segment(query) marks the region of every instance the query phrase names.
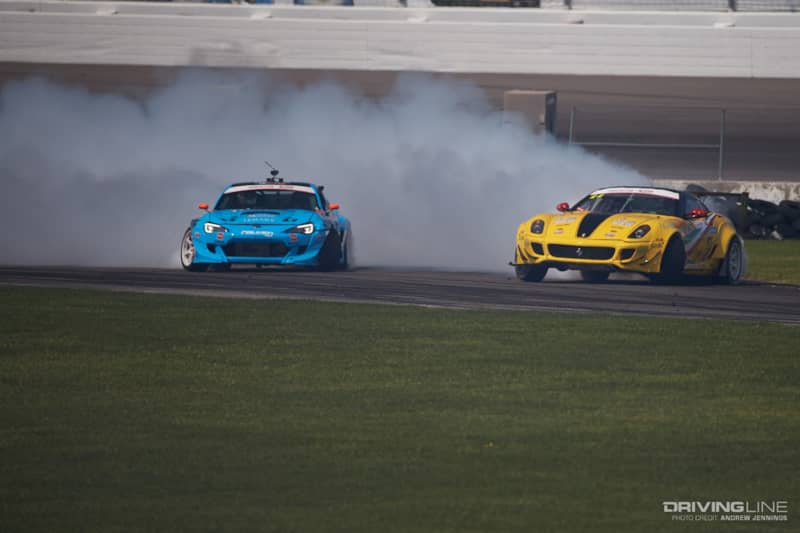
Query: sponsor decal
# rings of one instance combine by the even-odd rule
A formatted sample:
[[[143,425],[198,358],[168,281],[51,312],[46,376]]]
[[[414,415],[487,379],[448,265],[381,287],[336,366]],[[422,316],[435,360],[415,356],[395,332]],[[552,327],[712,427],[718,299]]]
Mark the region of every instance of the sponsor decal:
[[[639,187],[613,187],[594,191],[591,195],[616,194],[636,194],[659,197],[677,200],[680,198],[679,193],[672,191],[657,188]]]
[[[672,521],[703,522],[717,521],[722,522],[788,522],[789,502],[784,500],[772,501],[759,500],[755,501],[736,500],[728,501],[693,501],[677,500],[675,501],[662,501],[662,509],[665,514],[669,514]]]
[[[620,218],[613,221],[612,220],[612,225],[626,227],[631,227],[637,223],[637,221],[632,219],[630,219]]]
[[[552,232],[556,235],[560,235],[564,233],[564,228],[557,228]]]
[[[275,234],[271,231],[263,230],[243,230],[239,233],[242,235],[251,236],[256,236],[271,237]]]
[[[314,192],[312,188],[307,186],[303,186],[286,184],[252,184],[248,185],[243,185],[230,187],[225,190],[225,194],[244,191],[261,190],[281,190],[305,192],[310,193]]]
[[[576,221],[576,217],[572,216],[568,217],[556,217],[553,221],[554,224],[567,224],[572,223]]]

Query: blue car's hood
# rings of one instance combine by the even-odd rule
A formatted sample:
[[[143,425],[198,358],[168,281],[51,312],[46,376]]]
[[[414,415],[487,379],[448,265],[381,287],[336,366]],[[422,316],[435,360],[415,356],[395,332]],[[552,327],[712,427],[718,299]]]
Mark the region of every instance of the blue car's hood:
[[[293,225],[302,224],[318,218],[315,213],[307,210],[293,209],[285,210],[225,210],[215,211],[209,214],[209,220],[229,225],[275,224],[282,225]]]

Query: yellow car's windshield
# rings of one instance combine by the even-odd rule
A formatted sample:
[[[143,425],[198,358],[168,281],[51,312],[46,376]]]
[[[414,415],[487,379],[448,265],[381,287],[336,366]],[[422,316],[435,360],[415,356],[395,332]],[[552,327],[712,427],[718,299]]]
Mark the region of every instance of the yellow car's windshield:
[[[679,202],[675,199],[641,194],[615,193],[613,194],[593,194],[584,198],[573,207],[572,211],[586,211],[601,214],[632,213],[647,213],[677,216]]]

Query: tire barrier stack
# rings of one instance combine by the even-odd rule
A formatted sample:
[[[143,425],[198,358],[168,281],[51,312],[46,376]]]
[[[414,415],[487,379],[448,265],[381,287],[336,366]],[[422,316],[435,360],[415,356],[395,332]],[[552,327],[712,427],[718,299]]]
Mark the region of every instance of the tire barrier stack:
[[[781,239],[800,238],[800,202],[784,200],[777,204],[764,200],[750,199],[747,205],[748,217],[748,226],[744,235],[751,238],[766,238]]]
[[[774,239],[779,240],[800,238],[800,201],[784,200],[776,204],[770,201],[750,198],[748,193],[725,193],[708,191],[696,185],[692,185],[686,188],[698,197],[713,211],[721,213],[730,218],[741,235],[746,238],[757,239]]]

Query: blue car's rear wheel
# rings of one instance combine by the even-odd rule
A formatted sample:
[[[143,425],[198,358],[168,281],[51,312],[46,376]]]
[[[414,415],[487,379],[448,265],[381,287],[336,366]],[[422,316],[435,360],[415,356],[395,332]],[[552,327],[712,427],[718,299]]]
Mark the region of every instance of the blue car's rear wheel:
[[[348,231],[344,234],[344,238],[341,245],[341,258],[338,267],[341,270],[348,270],[349,267],[352,260],[352,233]]]
[[[181,265],[185,270],[198,272],[207,270],[208,266],[207,264],[199,264],[195,262],[196,256],[196,252],[191,233],[191,227],[185,232],[181,242],[180,251],[180,257]]]

